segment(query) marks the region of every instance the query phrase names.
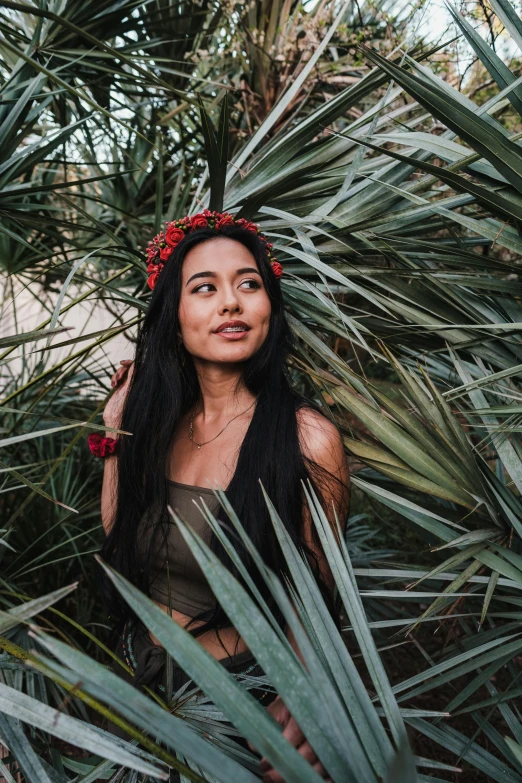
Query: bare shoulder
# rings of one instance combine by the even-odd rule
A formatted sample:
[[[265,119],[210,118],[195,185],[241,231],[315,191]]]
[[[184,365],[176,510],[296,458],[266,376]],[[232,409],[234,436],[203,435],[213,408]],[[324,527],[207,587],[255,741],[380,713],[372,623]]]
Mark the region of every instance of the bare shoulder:
[[[318,475],[313,470],[314,478],[319,483],[324,502],[328,508],[333,504],[341,520],[345,520],[349,511],[350,499],[350,481],[349,470],[341,435],[335,424],[318,411],[309,407],[302,407],[296,413],[300,446],[304,457],[326,472]]]
[[[312,460],[333,473],[344,473],[346,461],[342,439],[337,427],[325,416],[312,408],[305,406],[298,410],[296,414],[298,429],[299,439],[304,456]]]

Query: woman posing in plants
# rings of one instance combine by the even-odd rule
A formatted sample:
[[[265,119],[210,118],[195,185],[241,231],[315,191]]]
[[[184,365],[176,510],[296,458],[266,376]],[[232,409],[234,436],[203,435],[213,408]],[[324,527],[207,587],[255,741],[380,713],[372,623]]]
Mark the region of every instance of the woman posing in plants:
[[[265,488],[296,545],[303,549],[334,616],[333,581],[304,501],[302,482],[309,480],[333,523],[336,513],[343,526],[349,506],[348,473],[341,438],[332,422],[292,389],[285,365],[292,338],[285,316],[280,281],[282,267],[271,254],[271,246],[252,222],[207,210],[198,215],[171,223],[151,242],[148,252],[149,285],[154,291],[138,337],[135,361],[124,361],[111,381],[116,390],[104,410],[104,424],[133,433],[117,440],[90,435],[91,451],[106,458],[102,494],[102,518],[107,536],[101,553],[103,558],[196,636],[209,653],[233,673],[263,674],[216,599],[167,510],[168,504],[202,536],[236,577],[238,572],[193,501],[202,499],[218,519],[227,520],[211,488],[222,487],[263,560],[278,574],[287,575],[287,567],[273,532],[260,484]],[[151,688],[165,699],[165,688],[178,689],[188,678],[172,661],[167,668],[164,651],[106,581],[104,587],[116,631],[120,633],[117,652],[134,670],[133,684]],[[263,700],[290,740],[324,777],[325,771],[279,697],[262,690],[252,692]],[[237,552],[253,576],[256,571],[246,550],[237,543]],[[274,770],[265,769],[265,781],[282,780]],[[271,599],[260,580],[258,586],[267,601]]]

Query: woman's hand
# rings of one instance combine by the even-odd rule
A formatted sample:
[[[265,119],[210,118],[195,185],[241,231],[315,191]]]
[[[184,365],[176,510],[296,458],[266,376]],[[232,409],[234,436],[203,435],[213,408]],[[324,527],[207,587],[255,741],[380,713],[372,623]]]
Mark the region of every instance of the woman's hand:
[[[116,390],[107,403],[104,410],[103,419],[106,426],[114,428],[119,428],[121,421],[123,410],[129,387],[129,382],[132,376],[134,369],[134,364],[132,360],[123,360],[119,362],[121,366],[111,377],[111,387]]]
[[[279,695],[266,709],[283,728],[283,735],[311,765],[316,772],[322,777],[326,779],[328,783],[332,782],[323,766],[316,756],[315,752],[285,705]],[[260,770],[263,774],[263,783],[284,783],[284,779],[270,764],[263,756],[260,763]]]

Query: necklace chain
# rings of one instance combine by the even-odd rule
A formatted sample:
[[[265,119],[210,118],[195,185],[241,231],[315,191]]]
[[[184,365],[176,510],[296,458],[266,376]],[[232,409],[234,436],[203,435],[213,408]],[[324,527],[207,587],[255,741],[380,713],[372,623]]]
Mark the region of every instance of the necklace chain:
[[[219,432],[212,439],[200,443],[194,439],[194,431],[193,427],[195,414],[196,406],[194,407],[190,421],[189,428],[189,439],[197,446],[198,450],[203,446],[213,441],[219,437],[229,425],[233,421],[240,416],[247,412],[252,408],[256,401],[255,399],[250,406],[246,409],[238,414],[228,421],[224,428]]]

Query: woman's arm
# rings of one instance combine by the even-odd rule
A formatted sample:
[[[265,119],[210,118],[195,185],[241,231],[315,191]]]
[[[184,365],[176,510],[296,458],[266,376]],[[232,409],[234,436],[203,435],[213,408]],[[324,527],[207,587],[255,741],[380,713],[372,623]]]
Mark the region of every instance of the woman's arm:
[[[320,487],[326,506],[325,513],[335,531],[336,515],[343,531],[349,509],[350,497],[350,481],[348,465],[341,436],[335,425],[320,413],[310,408],[303,407],[297,413],[299,439],[303,456],[319,466],[321,475],[314,477]],[[333,589],[334,581],[326,558],[322,549],[317,545],[314,535],[314,524],[306,501],[303,511],[303,535],[306,543],[316,556],[321,576],[329,588]]]
[[[104,470],[101,497],[101,517],[105,533],[108,535],[113,524],[116,510],[116,506],[118,481],[118,456],[115,454],[104,459]],[[105,434],[109,437],[113,437],[114,434],[109,432]]]
[[[122,365],[111,378],[111,386],[116,390],[107,403],[103,415],[104,424],[109,427],[119,428],[124,405],[128,391],[130,379],[132,375],[134,366],[131,360],[123,360],[119,363]],[[115,454],[105,458],[104,463],[104,471],[101,498],[101,513],[102,523],[106,534],[109,533],[115,518],[118,486],[118,458]],[[107,432],[106,437],[114,437],[114,433]]]

